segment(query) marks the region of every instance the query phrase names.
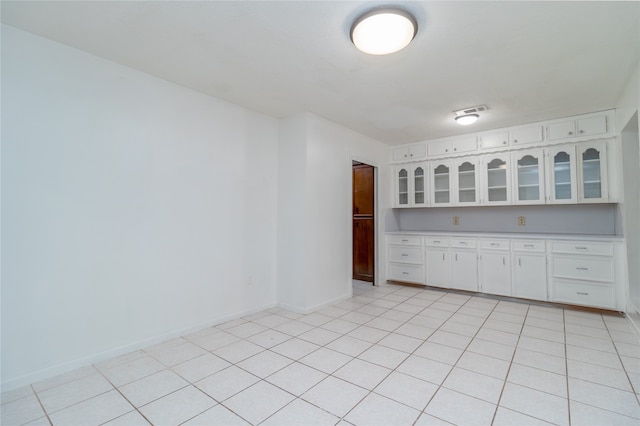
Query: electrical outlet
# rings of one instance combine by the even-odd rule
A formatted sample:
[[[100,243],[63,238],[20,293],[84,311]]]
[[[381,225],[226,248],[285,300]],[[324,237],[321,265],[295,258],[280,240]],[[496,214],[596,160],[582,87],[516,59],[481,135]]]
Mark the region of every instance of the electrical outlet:
[[[518,219],[518,225],[521,226],[525,226],[526,222],[526,220],[524,216],[519,216]]]
[[[453,216],[453,225],[459,225],[460,223],[460,218],[457,216]]]

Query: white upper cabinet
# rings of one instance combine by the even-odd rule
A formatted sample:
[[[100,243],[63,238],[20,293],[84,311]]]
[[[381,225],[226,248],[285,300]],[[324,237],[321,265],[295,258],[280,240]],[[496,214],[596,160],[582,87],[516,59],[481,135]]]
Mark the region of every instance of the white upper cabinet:
[[[464,135],[456,138],[439,140],[430,142],[427,145],[428,157],[449,156],[453,156],[461,154],[476,152],[478,147],[476,135]]]
[[[552,141],[562,139],[572,138],[575,137],[576,131],[576,124],[574,120],[568,120],[549,124],[547,128],[547,134],[548,140]]]
[[[598,116],[587,118],[577,120],[577,136],[585,136],[602,135],[607,133],[607,118],[605,114]]]
[[[417,143],[419,144],[408,145],[392,148],[391,161],[395,163],[402,162],[418,161],[426,159],[427,155],[427,150],[426,143]]]
[[[501,131],[499,132],[488,133],[482,134],[479,138],[480,142],[479,143],[480,148],[484,150],[494,148],[505,148],[509,146],[509,131]]]
[[[444,206],[449,206],[453,205],[452,188],[453,190],[452,167],[452,163],[449,161],[440,162],[434,161],[430,163],[431,181],[431,207]]]
[[[546,184],[547,203],[554,204],[577,204],[577,180],[576,157],[576,150],[574,145],[565,145],[546,149],[545,150],[547,185]]]
[[[514,167],[513,178],[514,176],[514,192],[513,196],[514,204],[545,204],[545,198],[544,163],[544,158],[542,148],[537,150],[517,151],[512,154],[512,159]]]
[[[428,173],[428,165],[424,163],[407,165],[394,167],[394,207],[423,207],[428,205],[428,193],[427,189]]]
[[[478,161],[476,157],[470,158],[466,158],[458,159],[453,162],[454,184],[454,205],[466,206],[479,205],[480,201],[478,192],[479,186],[479,172]]]
[[[576,118],[550,122],[547,126],[547,140],[552,141],[566,139],[583,138],[597,136],[606,136],[610,131],[608,124],[609,118],[609,114],[605,113],[598,113]]]
[[[511,145],[515,147],[523,145],[538,143],[543,142],[544,138],[544,127],[541,125],[534,125],[532,126],[526,126],[514,128],[510,131],[511,141]]]
[[[578,202],[583,203],[587,203],[608,202],[607,159],[607,145],[606,141],[596,142],[577,144],[578,173],[578,179],[579,183],[578,192]]]
[[[481,165],[482,181],[481,185],[482,191],[481,203],[485,205],[506,205],[511,204],[511,156],[509,152],[505,153],[484,156],[481,160]]]

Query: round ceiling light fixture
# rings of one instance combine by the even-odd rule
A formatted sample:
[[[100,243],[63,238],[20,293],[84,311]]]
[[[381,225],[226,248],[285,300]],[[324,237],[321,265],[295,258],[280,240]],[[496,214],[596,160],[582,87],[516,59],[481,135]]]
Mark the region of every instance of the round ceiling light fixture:
[[[479,114],[466,114],[464,115],[460,115],[455,117],[455,119],[458,124],[465,125],[469,125],[475,122],[476,122],[479,117]]]
[[[410,43],[416,35],[418,27],[417,22],[412,14],[400,9],[383,8],[381,9],[375,9],[361,16],[355,20],[351,28],[350,34],[353,44],[360,50],[366,53],[374,55],[383,55],[393,53],[402,49]]]

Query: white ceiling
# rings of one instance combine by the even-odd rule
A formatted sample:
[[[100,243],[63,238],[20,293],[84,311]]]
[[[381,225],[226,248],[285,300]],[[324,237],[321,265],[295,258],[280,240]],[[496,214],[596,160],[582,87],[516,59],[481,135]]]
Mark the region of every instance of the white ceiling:
[[[2,0],[2,22],[134,68],[193,89],[279,118],[308,111],[392,145],[612,108],[640,59],[640,2],[591,2],[417,1],[383,2],[343,1],[126,1],[42,2]],[[380,4],[398,4],[415,15],[420,26],[415,40],[404,50],[388,56],[370,56],[357,51],[348,39],[351,22],[360,14]],[[486,103],[490,108],[476,124],[465,128],[453,123],[454,110]]]

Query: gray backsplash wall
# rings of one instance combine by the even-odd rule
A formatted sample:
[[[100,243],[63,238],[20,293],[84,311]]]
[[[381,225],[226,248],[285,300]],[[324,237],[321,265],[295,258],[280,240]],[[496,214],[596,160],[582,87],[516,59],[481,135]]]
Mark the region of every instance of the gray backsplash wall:
[[[617,204],[591,204],[589,205],[553,205],[531,206],[502,206],[400,209],[394,209],[400,231],[441,231],[472,232],[497,232],[520,233],[615,235],[620,232],[620,228],[616,226]],[[525,226],[518,226],[518,219],[522,215],[525,219]],[[453,216],[459,217],[459,225],[453,225]],[[386,229],[390,231],[397,229]]]

